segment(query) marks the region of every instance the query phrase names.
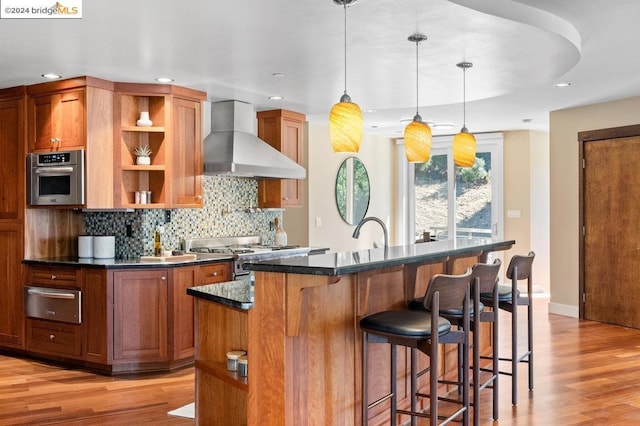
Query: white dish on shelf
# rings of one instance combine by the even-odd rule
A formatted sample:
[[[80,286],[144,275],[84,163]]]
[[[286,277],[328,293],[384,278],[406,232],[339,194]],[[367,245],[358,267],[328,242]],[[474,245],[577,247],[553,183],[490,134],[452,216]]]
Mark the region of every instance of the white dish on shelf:
[[[153,124],[151,120],[147,120],[139,119],[138,121],[137,119],[136,125],[140,127],[149,127],[153,125]]]

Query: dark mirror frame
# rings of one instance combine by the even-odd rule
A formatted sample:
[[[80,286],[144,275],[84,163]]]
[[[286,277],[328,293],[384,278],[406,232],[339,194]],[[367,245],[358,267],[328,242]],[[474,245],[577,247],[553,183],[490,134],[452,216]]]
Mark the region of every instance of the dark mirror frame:
[[[336,205],[340,216],[348,225],[355,225],[361,221],[367,213],[370,201],[370,181],[366,168],[360,159],[356,157],[349,157],[342,162],[336,175],[335,192]],[[353,170],[353,184],[350,192],[347,187],[347,170]],[[353,195],[351,217],[347,217],[348,196]],[[353,167],[348,167],[350,162]]]

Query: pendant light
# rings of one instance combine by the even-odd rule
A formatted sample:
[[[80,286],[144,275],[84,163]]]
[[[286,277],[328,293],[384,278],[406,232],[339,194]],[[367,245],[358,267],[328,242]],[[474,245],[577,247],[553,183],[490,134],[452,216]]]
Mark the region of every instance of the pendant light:
[[[419,80],[419,67],[418,54],[420,42],[424,41],[428,38],[422,34],[416,33],[408,37],[408,40],[416,43],[416,114],[413,119],[413,121],[406,126],[404,132],[404,142],[406,157],[409,162],[426,162],[429,160],[432,141],[432,133],[430,128],[422,119],[418,112],[419,104],[419,88],[418,84]]]
[[[363,118],[360,108],[357,104],[352,102],[350,97],[347,93],[347,64],[346,43],[347,18],[346,16],[347,6],[356,3],[357,0],[333,0],[335,3],[344,7],[344,45],[345,79],[345,89],[340,101],[332,107],[329,118],[329,130],[331,143],[334,152],[346,152],[357,153],[362,139],[363,129]]]
[[[466,127],[466,70],[474,65],[469,62],[462,62],[455,65],[463,70],[463,125],[459,133],[454,136],[453,143],[453,155],[455,165],[462,167],[471,167],[475,164],[476,146],[476,140],[473,134],[469,133]]]

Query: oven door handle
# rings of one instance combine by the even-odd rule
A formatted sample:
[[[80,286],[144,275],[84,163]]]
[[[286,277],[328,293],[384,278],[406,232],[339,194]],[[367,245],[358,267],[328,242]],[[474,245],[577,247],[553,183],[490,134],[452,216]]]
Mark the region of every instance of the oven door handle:
[[[34,289],[28,289],[28,294],[32,294],[37,295],[48,298],[59,299],[74,299],[75,297],[74,293],[61,292],[51,291],[45,291]]]
[[[39,168],[35,169],[35,173],[41,175],[61,174],[62,173],[67,174],[71,174],[75,168],[71,167],[42,167],[44,168]]]

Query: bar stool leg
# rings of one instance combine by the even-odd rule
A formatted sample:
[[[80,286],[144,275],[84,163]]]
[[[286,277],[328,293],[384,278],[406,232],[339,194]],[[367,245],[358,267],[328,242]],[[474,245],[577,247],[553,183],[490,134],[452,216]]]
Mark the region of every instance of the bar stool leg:
[[[390,377],[391,399],[391,426],[396,426],[396,419],[397,415],[396,411],[397,407],[397,380],[396,367],[397,357],[397,349],[395,344],[391,344],[391,372]]]
[[[410,373],[411,377],[411,412],[417,412],[417,354],[417,350],[411,347],[410,353],[411,359],[411,363],[410,367],[411,369]],[[411,418],[411,426],[417,426],[417,417],[413,416]]]
[[[528,353],[529,351],[528,360],[529,386],[529,390],[533,392],[533,323],[532,319],[533,311],[533,303],[531,291],[529,291],[529,296],[527,309],[528,317]],[[531,284],[528,285],[531,286]]]
[[[493,420],[498,420],[499,414],[499,346],[498,348],[499,342],[499,320],[498,315],[499,309],[496,302],[494,306],[492,329],[493,333],[492,362],[492,372],[495,376],[492,383],[493,389]],[[494,300],[497,300],[497,290],[494,294]]]
[[[518,318],[517,289],[517,268],[515,268],[512,281],[512,340],[511,344],[512,352],[511,356],[512,370],[512,405],[517,405],[518,372]]]
[[[363,426],[367,426],[368,424],[368,360],[368,333],[363,331],[362,354],[362,388],[361,392],[362,404],[362,422]]]

